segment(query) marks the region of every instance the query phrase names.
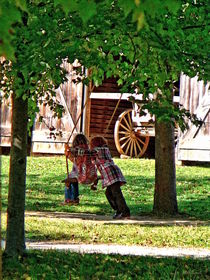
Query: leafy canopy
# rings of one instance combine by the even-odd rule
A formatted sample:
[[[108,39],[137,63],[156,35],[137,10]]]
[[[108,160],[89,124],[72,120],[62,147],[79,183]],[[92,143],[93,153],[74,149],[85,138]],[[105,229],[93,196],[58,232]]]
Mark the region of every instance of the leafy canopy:
[[[184,108],[177,107],[172,100],[173,95],[177,90],[177,85],[181,72],[183,72],[191,77],[198,76],[206,82],[209,78],[208,48],[209,42],[209,37],[208,4],[202,1],[113,1],[105,0],[103,1],[97,1],[96,8],[97,16],[88,16],[89,20],[83,18],[80,12],[79,1],[71,1],[74,5],[74,12],[66,6],[64,8],[65,12],[82,18],[84,23],[77,33],[72,35],[71,42],[77,42],[77,47],[75,50],[75,54],[82,64],[91,69],[92,77],[95,85],[101,84],[104,78],[114,76],[118,78],[118,84],[122,86],[122,92],[139,93],[143,93],[144,104],[142,109],[148,109],[150,113],[155,115],[157,119],[164,121],[173,121],[178,123],[184,131],[186,124],[182,121],[186,116],[197,124],[197,119],[189,114]],[[154,94],[154,99],[150,100],[150,93]],[[88,0],[86,6],[88,14]],[[62,4],[59,0],[55,1]]]
[[[61,82],[65,81],[65,72],[61,66],[62,60],[67,58],[71,64],[77,57],[81,64],[91,70],[91,76],[82,78],[87,84],[91,78],[96,86],[102,83],[104,77],[116,76],[123,92],[142,93],[144,101],[142,109],[147,109],[159,119],[167,121],[172,119],[177,122],[184,128],[183,116],[191,117],[186,111],[175,106],[172,101],[172,93],[176,92],[176,87],[181,71],[192,77],[198,74],[200,79],[207,81],[209,77],[208,50],[209,41],[208,6],[206,2],[201,1],[167,0],[145,1],[131,0],[126,1],[96,0],[75,0],[67,1],[63,0],[9,1],[2,1],[1,10],[10,7],[13,12],[9,21],[4,12],[4,19],[7,23],[7,27],[12,27],[12,32],[8,32],[5,28],[0,42],[1,52],[6,50],[5,45],[9,46],[6,56],[12,59],[12,65],[7,61],[3,64],[2,79],[6,74],[7,79],[4,85],[7,93],[12,90],[18,95],[29,99],[32,111],[38,111],[37,103],[47,102],[60,115],[62,111],[60,106],[56,106],[54,90]],[[150,93],[156,98],[150,99]],[[46,99],[42,97],[47,92]]]

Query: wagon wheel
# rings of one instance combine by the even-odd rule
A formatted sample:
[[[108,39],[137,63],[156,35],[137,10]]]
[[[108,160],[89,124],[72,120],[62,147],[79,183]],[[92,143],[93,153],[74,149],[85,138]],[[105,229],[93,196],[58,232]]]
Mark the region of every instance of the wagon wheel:
[[[140,131],[136,132],[134,129],[132,120],[131,116],[132,112],[132,108],[124,112],[119,116],[117,121],[115,125],[114,136],[116,146],[119,153],[128,156],[137,158],[142,157],[148,147],[150,136],[146,136],[142,135]]]

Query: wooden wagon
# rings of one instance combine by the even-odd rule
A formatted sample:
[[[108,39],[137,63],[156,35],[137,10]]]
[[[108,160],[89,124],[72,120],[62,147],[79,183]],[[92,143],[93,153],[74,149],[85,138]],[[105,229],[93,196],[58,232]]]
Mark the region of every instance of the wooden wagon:
[[[141,116],[140,111],[140,106],[135,103],[132,109],[129,109],[120,114],[116,123],[114,131],[114,136],[116,147],[118,151],[121,155],[138,158],[144,155],[148,147],[150,139],[155,137],[154,119],[148,112],[145,116]]]
[[[129,94],[124,93],[121,101],[123,105],[119,107],[111,123],[111,125],[107,134],[106,127],[109,122],[107,118],[107,112],[109,111],[108,119],[112,116],[112,112],[116,106],[116,102],[121,96],[119,92],[116,92],[117,88],[115,88],[115,92],[107,92],[111,86],[106,85],[105,90],[103,84],[91,94],[91,101],[89,118],[91,118],[89,136],[99,133],[106,137],[108,137],[113,150],[113,143],[119,155],[123,155],[131,157],[141,157],[145,155],[151,141],[154,143],[155,134],[154,125],[154,121],[149,114],[142,116],[139,115],[139,108],[128,101]],[[191,113],[197,115],[203,122],[202,126],[197,127],[190,123],[189,124],[189,129],[183,133],[177,129],[175,131],[177,136],[176,155],[177,159],[181,161],[197,161],[210,162],[210,98],[209,83],[205,83],[202,81],[198,81],[198,77],[190,78],[185,75],[181,74],[180,79],[179,96],[174,96],[174,102],[181,105]],[[99,122],[97,113],[100,115]],[[98,121],[96,128],[95,120]],[[139,95],[139,99],[141,99],[141,95]],[[108,103],[111,107],[107,107]],[[124,110],[121,108],[126,106]],[[106,101],[106,108],[104,105]],[[98,111],[95,110],[96,106]]]

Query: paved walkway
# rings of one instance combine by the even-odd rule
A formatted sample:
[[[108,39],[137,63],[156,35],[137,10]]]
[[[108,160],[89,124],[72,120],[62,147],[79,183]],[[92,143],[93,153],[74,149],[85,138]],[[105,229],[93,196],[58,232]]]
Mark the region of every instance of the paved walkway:
[[[210,250],[206,249],[192,248],[172,248],[166,247],[162,248],[154,247],[136,246],[132,246],[105,244],[71,244],[56,242],[32,242],[28,241],[30,242],[26,242],[26,249],[49,250],[68,250],[72,252],[94,254],[92,253],[103,254],[117,254],[124,255],[141,256],[164,257],[184,257],[204,259],[210,259]],[[81,222],[81,221],[107,224],[108,223],[123,224],[121,223],[131,224],[154,225],[195,225],[193,226],[202,225],[209,225],[209,221],[202,221],[186,219],[181,218],[161,219],[145,216],[133,216],[128,220],[113,220],[112,217],[92,214],[57,212],[31,212],[26,211],[25,216],[28,217],[37,217],[41,219],[47,218],[52,219],[61,219],[73,222]],[[3,249],[6,243],[2,240],[2,247]]]
[[[153,247],[135,246],[115,245],[99,244],[101,245],[91,244],[65,244],[43,243],[28,243],[27,246],[28,249],[39,249],[44,250],[48,249],[61,250],[68,250],[72,252],[94,254],[94,253],[101,254],[115,254],[124,255],[141,256],[164,257],[180,257],[201,258],[205,258],[210,259],[210,250],[205,249],[173,248],[161,248]]]
[[[94,244],[65,244],[53,242],[26,242],[26,249],[43,250],[54,250],[67,251],[84,254],[84,253],[89,254],[114,254],[135,256],[139,256],[166,257],[183,257],[199,259],[210,259],[210,250],[204,249],[182,248],[161,248],[155,247],[133,246],[120,245]],[[6,242],[2,241],[2,248],[5,248],[5,243]]]
[[[108,216],[92,214],[84,213],[79,213],[57,212],[42,212],[26,211],[25,214],[26,217],[33,217],[53,219],[60,219],[73,222],[79,222],[83,221],[88,222],[94,222],[108,224],[106,223],[123,224],[130,224],[153,225],[187,225],[185,226],[190,225],[194,226],[201,225],[210,225],[210,222],[190,219],[185,219],[178,216],[174,218],[163,219],[151,217],[149,216],[133,216],[132,215],[130,219],[122,220],[113,220],[112,216]]]

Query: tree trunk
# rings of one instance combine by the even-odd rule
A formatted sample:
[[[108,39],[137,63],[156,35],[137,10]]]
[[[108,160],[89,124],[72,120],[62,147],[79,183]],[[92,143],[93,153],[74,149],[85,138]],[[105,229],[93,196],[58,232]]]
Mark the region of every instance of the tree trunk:
[[[2,270],[2,246],[1,242],[2,238],[1,221],[1,217],[2,201],[2,197],[1,193],[2,194],[1,190],[2,192],[2,188],[1,179],[0,181],[0,278],[1,280]],[[0,119],[1,121],[2,106],[1,108],[2,104],[2,99],[0,96]],[[2,147],[0,147],[0,176],[1,174],[1,166],[2,162],[1,164]],[[1,124],[0,127],[0,135],[2,135],[1,132]],[[0,142],[1,144],[1,140],[0,138]]]
[[[13,94],[12,99],[12,127],[11,146],[10,163],[9,186],[8,200],[7,217],[7,228],[6,243],[5,254],[8,256],[15,256],[22,255],[25,250],[25,235],[24,222],[25,200],[26,176],[27,145],[27,134],[28,112],[28,101],[21,98],[15,98]]]
[[[177,213],[178,211],[176,192],[176,179],[175,156],[174,128],[170,123],[160,122],[156,121],[155,126],[155,183],[154,204],[153,209],[154,213],[159,214],[168,214],[172,215]]]

